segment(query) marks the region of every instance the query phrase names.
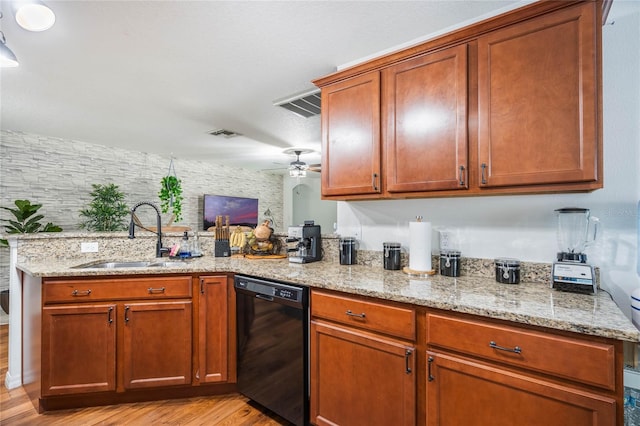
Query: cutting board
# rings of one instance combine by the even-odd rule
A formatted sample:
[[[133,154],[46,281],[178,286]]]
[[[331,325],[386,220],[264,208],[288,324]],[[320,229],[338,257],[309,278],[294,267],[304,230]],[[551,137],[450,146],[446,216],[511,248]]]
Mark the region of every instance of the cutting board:
[[[281,254],[261,255],[246,254],[244,258],[251,259],[283,259],[287,258],[287,255]]]

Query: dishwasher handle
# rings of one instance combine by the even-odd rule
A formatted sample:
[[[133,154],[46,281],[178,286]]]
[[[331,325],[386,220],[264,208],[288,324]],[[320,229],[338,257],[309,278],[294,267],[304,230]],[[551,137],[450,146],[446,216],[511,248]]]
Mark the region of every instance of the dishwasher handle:
[[[270,301],[274,301],[274,297],[273,296],[269,296],[260,294],[255,294],[255,297],[263,300]]]

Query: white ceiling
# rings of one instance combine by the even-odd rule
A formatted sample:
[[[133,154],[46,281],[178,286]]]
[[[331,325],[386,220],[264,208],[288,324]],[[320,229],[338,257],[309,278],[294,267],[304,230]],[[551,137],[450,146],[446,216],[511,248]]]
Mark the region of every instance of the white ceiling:
[[[320,121],[318,116],[307,119],[272,105],[273,101],[314,87],[310,81],[335,71],[336,67],[419,41],[428,35],[523,4],[521,0],[373,1],[82,1],[44,0],[56,13],[56,24],[49,30],[36,34],[18,27],[11,13],[8,0],[2,0],[0,7],[4,15],[0,25],[9,46],[19,59],[20,67],[0,70],[0,127],[4,129],[75,140],[188,159],[223,163],[253,169],[275,168],[294,159],[281,152],[290,147],[311,148],[315,153],[303,155],[301,160],[311,163],[320,162]],[[228,139],[208,135],[209,131],[219,128],[233,130],[245,136]]]

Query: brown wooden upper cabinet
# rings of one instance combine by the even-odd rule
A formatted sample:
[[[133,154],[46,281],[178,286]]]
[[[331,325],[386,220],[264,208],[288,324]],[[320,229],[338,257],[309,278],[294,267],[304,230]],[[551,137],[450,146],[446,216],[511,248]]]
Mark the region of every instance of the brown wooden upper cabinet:
[[[322,91],[322,147],[323,151],[322,196],[335,199],[366,199],[589,191],[602,188],[601,55],[601,1],[541,1],[392,54],[381,57],[313,81]]]
[[[468,149],[467,126],[467,48],[466,44],[421,56],[382,70],[383,96],[382,109],[386,188],[388,192],[404,192],[466,189],[468,185],[467,172],[467,153]]]
[[[534,19],[493,32],[478,38],[478,122],[479,181],[480,187],[486,187],[594,182],[599,178],[598,91],[595,7],[589,3]]]
[[[381,190],[380,177],[380,81],[378,71],[344,81],[323,89],[322,94],[322,170],[322,195],[380,194]]]

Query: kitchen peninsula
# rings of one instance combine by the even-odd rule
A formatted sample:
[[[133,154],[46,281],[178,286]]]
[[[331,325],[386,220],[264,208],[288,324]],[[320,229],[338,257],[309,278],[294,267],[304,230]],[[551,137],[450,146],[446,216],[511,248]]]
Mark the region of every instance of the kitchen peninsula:
[[[344,320],[332,316],[332,307],[347,303],[362,309],[373,309],[366,319],[375,322],[377,311],[384,322],[393,323],[397,309],[406,311],[408,321],[396,330],[386,329],[379,335],[390,341],[397,340],[404,349],[402,377],[409,377],[411,381],[407,395],[414,403],[406,405],[410,414],[403,424],[422,424],[428,413],[447,412],[438,395],[445,395],[446,389],[437,388],[439,375],[449,374],[458,367],[469,376],[468,366],[488,368],[503,367],[499,373],[519,382],[508,385],[516,388],[533,380],[549,384],[531,393],[544,394],[555,388],[555,397],[563,399],[568,391],[581,411],[601,413],[600,424],[622,424],[622,342],[640,342],[640,333],[622,313],[606,292],[590,295],[557,292],[544,283],[524,281],[518,285],[501,284],[490,278],[469,275],[453,278],[438,275],[420,278],[375,266],[338,264],[336,256],[328,256],[325,261],[301,265],[282,260],[250,260],[242,258],[218,258],[207,256],[162,267],[112,268],[108,269],[80,268],[76,266],[98,259],[141,260],[143,252],[152,259],[154,239],[145,235],[130,241],[118,233],[111,235],[76,234],[11,237],[12,258],[16,268],[13,294],[24,295],[24,312],[12,310],[18,301],[12,300],[11,332],[24,329],[24,340],[10,334],[10,367],[6,384],[17,369],[13,362],[21,356],[26,360],[21,381],[27,388],[30,358],[39,358],[41,354],[31,352],[37,342],[32,341],[29,332],[40,328],[43,286],[98,281],[105,288],[117,288],[118,280],[147,280],[145,286],[154,279],[187,280],[182,293],[167,298],[195,309],[199,304],[199,286],[216,277],[224,282],[236,273],[308,286],[311,290],[312,335],[311,340],[312,422],[321,424],[323,418],[342,415],[322,412],[328,405],[318,406],[317,393],[322,391],[323,371],[314,370],[314,363],[322,366],[321,353],[314,353],[314,341],[326,345],[330,333],[343,331],[348,327],[336,327]],[[357,323],[346,324],[366,337],[382,342],[375,327]],[[101,253],[80,254],[80,242],[100,239]],[[229,361],[220,391],[233,391],[233,359]],[[475,348],[467,336],[499,338]],[[199,382],[198,369],[194,366],[193,380],[186,374],[182,387]],[[235,326],[229,315],[228,341],[233,346]],[[522,354],[502,351],[495,346],[521,347]],[[476,363],[460,363],[463,354]],[[504,343],[519,337],[524,344]],[[207,254],[206,238],[200,238]],[[194,331],[198,321],[194,311]],[[400,333],[399,339],[387,338]],[[550,354],[540,358],[536,354]]]

